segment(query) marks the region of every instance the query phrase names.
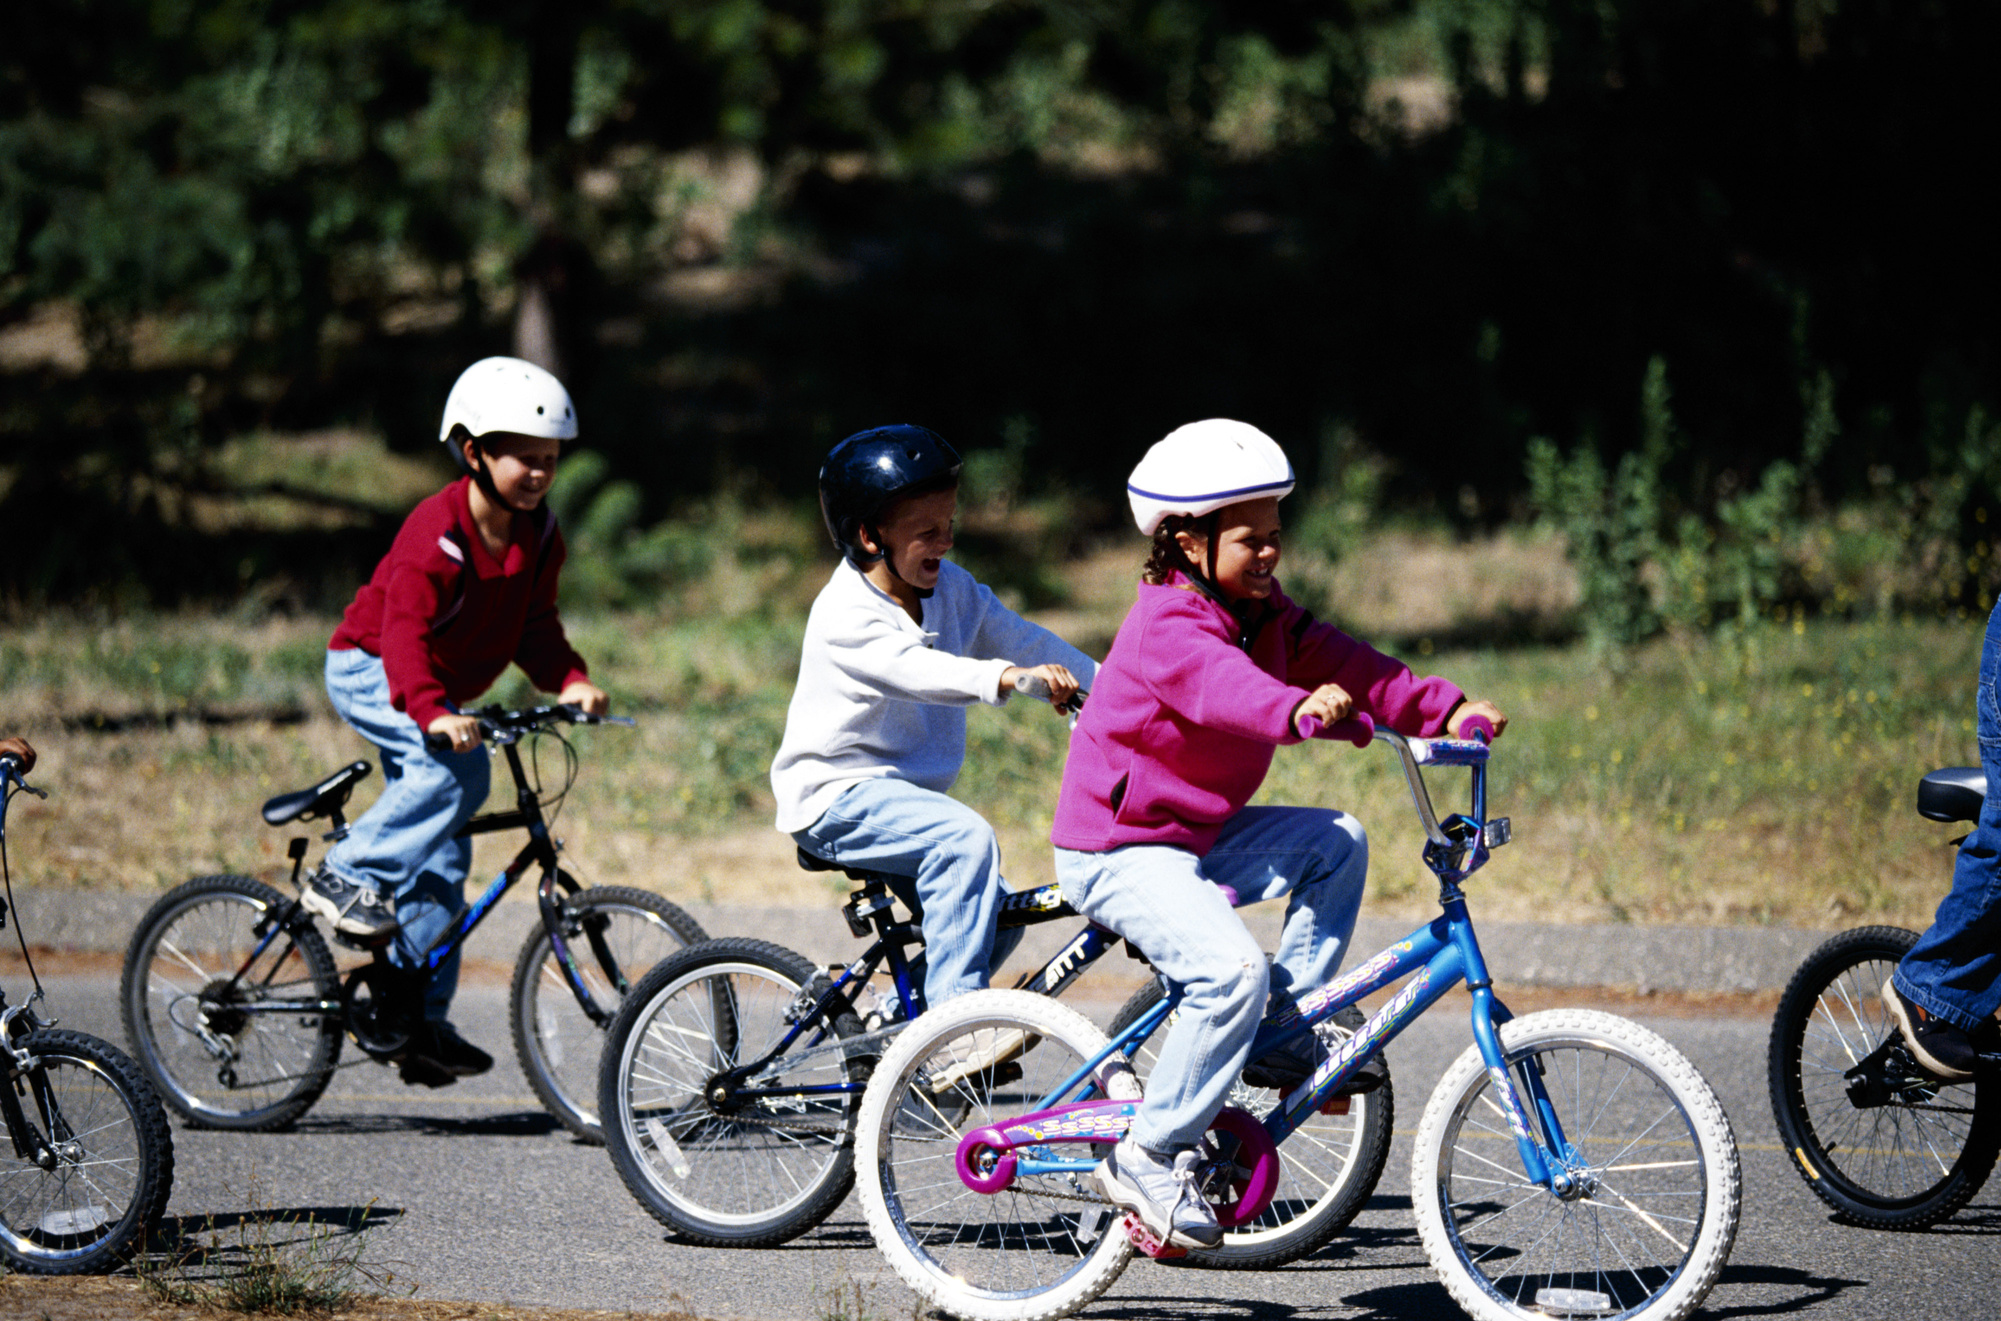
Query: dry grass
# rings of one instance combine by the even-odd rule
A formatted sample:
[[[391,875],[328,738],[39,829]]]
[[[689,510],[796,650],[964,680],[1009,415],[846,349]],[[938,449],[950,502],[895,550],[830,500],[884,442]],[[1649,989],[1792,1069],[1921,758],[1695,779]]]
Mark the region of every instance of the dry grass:
[[[10,1275],[0,1278],[0,1318],[17,1321],[210,1321],[243,1314],[205,1306],[164,1302],[147,1291],[138,1281],[127,1278],[42,1278]],[[658,1312],[624,1312],[526,1308],[503,1304],[367,1297],[332,1312],[317,1314],[325,1321],[704,1321],[695,1314],[681,1310]]]

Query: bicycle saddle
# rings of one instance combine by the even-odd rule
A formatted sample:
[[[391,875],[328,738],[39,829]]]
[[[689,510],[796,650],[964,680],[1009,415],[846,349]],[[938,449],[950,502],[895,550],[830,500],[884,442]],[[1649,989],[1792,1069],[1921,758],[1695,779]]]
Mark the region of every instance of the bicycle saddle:
[[[310,820],[335,813],[344,806],[355,785],[372,771],[372,764],[367,761],[355,761],[312,787],[276,796],[266,801],[262,808],[263,819],[270,825],[277,826],[297,820]]]
[[[1982,767],[1951,767],[1938,769],[1923,776],[1918,789],[1917,809],[1922,816],[1937,822],[1976,822],[1979,818],[1987,786]]]

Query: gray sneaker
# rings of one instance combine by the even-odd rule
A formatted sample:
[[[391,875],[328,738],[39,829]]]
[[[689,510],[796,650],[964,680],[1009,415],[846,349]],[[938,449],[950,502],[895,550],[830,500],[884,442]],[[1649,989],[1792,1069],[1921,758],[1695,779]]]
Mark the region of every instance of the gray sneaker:
[[[1185,1150],[1168,1159],[1147,1151],[1128,1139],[1121,1140],[1093,1172],[1097,1182],[1111,1202],[1137,1215],[1163,1243],[1185,1248],[1213,1248],[1220,1242],[1224,1233],[1215,1214],[1196,1186],[1195,1172],[1201,1156],[1195,1150]]]
[[[330,922],[338,933],[366,942],[383,940],[394,934],[399,924],[391,909],[373,888],[350,881],[322,865],[308,880],[302,890],[301,901],[303,907]]]

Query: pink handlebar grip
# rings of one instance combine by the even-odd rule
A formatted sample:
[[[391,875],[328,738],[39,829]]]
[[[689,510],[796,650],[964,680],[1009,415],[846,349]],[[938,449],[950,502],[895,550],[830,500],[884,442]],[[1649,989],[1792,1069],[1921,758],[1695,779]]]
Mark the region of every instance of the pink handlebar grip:
[[[1311,715],[1300,715],[1296,722],[1296,729],[1302,739],[1318,738],[1347,741],[1358,747],[1367,747],[1374,738],[1375,725],[1371,717],[1361,712],[1330,725],[1324,725],[1318,718]]]
[[[1479,715],[1472,715],[1462,722],[1458,736],[1462,740],[1476,740],[1490,745],[1495,735],[1494,725],[1487,717]]]

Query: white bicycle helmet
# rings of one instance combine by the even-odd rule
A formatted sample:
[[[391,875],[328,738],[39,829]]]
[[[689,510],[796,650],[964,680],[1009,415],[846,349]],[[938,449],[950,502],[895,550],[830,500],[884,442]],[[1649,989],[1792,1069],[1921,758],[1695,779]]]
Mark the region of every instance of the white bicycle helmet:
[[[463,371],[447,396],[439,438],[449,445],[455,428],[462,425],[473,438],[496,432],[507,432],[547,439],[570,440],[577,436],[576,416],[570,395],[555,375],[532,363],[515,357],[495,356],[478,361]]]
[[[1135,468],[1128,481],[1128,496],[1136,523],[1143,534],[1151,538],[1164,520],[1171,515],[1203,516],[1233,503],[1267,497],[1284,498],[1296,485],[1292,467],[1279,444],[1255,426],[1227,419],[1210,419],[1181,426],[1153,445]]]

